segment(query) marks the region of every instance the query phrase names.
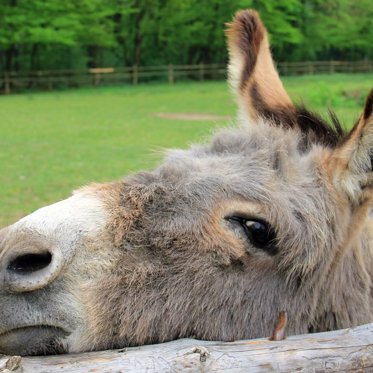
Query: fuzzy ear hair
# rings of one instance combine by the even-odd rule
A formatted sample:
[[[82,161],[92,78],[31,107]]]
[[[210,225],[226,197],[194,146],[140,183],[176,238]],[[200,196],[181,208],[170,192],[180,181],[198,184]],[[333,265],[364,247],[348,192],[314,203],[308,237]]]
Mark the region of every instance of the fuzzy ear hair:
[[[342,189],[353,203],[359,205],[373,198],[373,88],[367,97],[363,113],[342,144],[336,148],[332,154],[327,166],[336,187]]]
[[[254,122],[260,117],[286,119],[292,120],[295,109],[288,95],[285,90],[274,65],[269,46],[267,32],[256,11],[250,10],[237,12],[232,22],[228,26],[226,33],[228,38],[229,62],[228,71],[230,84],[238,100],[243,119],[249,118],[249,122]]]

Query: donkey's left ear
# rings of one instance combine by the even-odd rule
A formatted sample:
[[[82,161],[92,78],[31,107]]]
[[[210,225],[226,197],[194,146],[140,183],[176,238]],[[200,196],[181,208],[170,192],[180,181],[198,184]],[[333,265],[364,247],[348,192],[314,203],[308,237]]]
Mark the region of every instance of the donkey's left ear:
[[[373,198],[373,88],[367,97],[363,113],[358,121],[342,143],[333,152],[327,163],[327,167],[336,187],[342,189],[353,203],[359,205]]]
[[[281,121],[285,122],[292,121],[295,109],[280,79],[273,62],[269,45],[267,32],[257,12],[250,10],[237,12],[232,22],[228,24],[226,33],[228,39],[229,61],[228,71],[229,75],[229,82],[238,100],[241,117],[255,123],[259,117],[264,117],[269,119],[273,119],[277,122]]]

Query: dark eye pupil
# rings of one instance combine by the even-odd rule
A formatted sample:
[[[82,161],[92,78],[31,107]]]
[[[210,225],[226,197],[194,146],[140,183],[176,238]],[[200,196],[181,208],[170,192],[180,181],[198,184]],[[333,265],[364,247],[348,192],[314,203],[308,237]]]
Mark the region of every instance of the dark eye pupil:
[[[229,220],[238,222],[243,228],[247,236],[249,241],[257,248],[262,250],[266,252],[270,255],[274,255],[278,252],[275,239],[276,237],[275,232],[271,226],[267,222],[258,220],[251,220],[240,217],[230,217]]]
[[[251,231],[252,239],[259,245],[264,245],[268,243],[273,237],[271,237],[271,232],[269,228],[263,224],[259,222],[255,222],[251,225],[247,225],[249,230]]]

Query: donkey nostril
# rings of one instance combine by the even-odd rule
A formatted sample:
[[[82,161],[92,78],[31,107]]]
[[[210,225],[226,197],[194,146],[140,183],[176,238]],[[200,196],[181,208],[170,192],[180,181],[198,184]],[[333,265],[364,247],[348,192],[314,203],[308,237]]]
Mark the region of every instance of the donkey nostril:
[[[51,262],[53,256],[48,252],[38,254],[26,254],[18,257],[12,260],[9,264],[7,268],[8,270],[16,273],[22,275],[26,275],[40,270],[48,266]]]

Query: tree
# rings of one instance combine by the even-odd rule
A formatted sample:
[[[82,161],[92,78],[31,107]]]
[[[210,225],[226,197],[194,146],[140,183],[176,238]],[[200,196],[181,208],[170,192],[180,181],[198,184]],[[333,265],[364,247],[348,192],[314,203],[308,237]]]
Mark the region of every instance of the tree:
[[[294,61],[314,59],[357,59],[373,57],[373,2],[369,0],[331,0],[326,2],[322,0],[206,0],[202,3],[198,0],[39,0],[0,0],[0,69],[11,70],[34,69],[46,69],[111,66],[181,64],[206,63],[225,63],[227,59],[224,31],[225,23],[230,21],[237,10],[251,8],[258,10],[269,32],[273,51],[277,61]]]

